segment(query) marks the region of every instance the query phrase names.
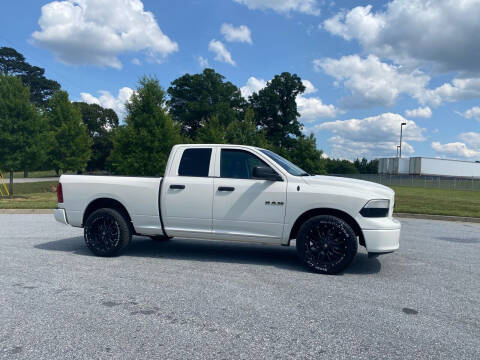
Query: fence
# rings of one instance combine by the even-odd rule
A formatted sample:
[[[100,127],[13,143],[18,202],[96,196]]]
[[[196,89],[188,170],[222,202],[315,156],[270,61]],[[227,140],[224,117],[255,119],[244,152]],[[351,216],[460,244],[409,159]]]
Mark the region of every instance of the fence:
[[[338,176],[359,179],[378,183],[389,186],[407,186],[412,187],[435,188],[454,190],[459,190],[480,191],[480,178],[452,177],[413,175],[400,175],[378,174],[331,174],[331,176]]]

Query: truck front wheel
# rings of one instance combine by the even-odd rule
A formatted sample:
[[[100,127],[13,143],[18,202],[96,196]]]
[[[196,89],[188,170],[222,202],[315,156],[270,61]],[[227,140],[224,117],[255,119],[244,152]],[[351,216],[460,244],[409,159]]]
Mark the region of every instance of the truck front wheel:
[[[356,234],[348,223],[341,219],[334,216],[326,215],[320,215],[311,218],[302,225],[297,235],[296,244],[297,252],[300,258],[307,267],[316,272],[326,274],[335,274],[345,269],[352,261],[357,252],[358,247]]]
[[[93,212],[87,218],[84,229],[84,235],[85,241],[89,249],[97,256],[108,257],[115,256],[119,254],[128,246],[131,241],[132,235],[127,222],[122,214],[116,210],[108,208],[102,208]]]

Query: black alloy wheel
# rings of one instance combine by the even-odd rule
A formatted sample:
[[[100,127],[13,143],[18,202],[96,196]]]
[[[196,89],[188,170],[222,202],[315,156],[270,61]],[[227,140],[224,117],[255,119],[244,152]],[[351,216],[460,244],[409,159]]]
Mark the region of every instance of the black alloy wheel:
[[[300,228],[296,241],[297,253],[305,265],[310,269],[316,272],[326,274],[335,274],[344,270],[352,261],[357,252],[358,246],[357,237],[350,225],[343,220],[334,216],[326,215],[320,215],[307,220]]]
[[[104,208],[94,211],[87,219],[84,230],[84,236],[86,244],[93,253],[98,256],[108,257],[118,255],[128,246],[131,241],[132,235],[130,229],[126,220],[122,214],[116,210],[108,208]]]

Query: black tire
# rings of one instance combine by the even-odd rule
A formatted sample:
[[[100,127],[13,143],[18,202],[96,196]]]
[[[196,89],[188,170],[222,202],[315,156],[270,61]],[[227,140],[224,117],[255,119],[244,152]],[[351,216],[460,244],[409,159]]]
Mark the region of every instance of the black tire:
[[[162,242],[170,240],[170,237],[165,236],[161,235],[153,235],[155,236],[150,236],[151,239],[155,241]]]
[[[103,257],[110,257],[118,255],[130,244],[132,236],[128,223],[124,216],[116,210],[108,208],[103,208],[97,210],[90,214],[86,221],[84,229],[84,235],[85,241],[88,247],[95,255]]]
[[[358,246],[356,234],[348,223],[341,219],[334,216],[326,215],[320,215],[309,219],[302,225],[297,235],[296,244],[297,252],[300,258],[307,267],[316,272],[324,274],[335,274],[344,270],[351,263],[357,252]]]

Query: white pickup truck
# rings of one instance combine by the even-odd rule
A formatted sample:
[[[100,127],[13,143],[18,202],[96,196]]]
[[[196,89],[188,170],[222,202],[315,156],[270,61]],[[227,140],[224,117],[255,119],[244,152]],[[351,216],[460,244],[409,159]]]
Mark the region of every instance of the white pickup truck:
[[[369,254],[389,253],[399,248],[400,223],[393,218],[394,192],[390,188],[374,183],[338,177],[313,176],[271,151],[255,147],[235,145],[188,145],[174,145],[168,160],[163,178],[102,176],[62,175],[57,189],[58,207],[53,213],[57,221],[77,227],[83,227],[86,244],[94,254],[101,256],[115,256],[130,244],[133,234],[149,236],[158,240],[176,237],[199,239],[253,242],[288,246],[295,238],[298,255],[305,265],[316,272],[332,274],[340,272],[350,264],[357,252],[358,244],[365,246]]]

